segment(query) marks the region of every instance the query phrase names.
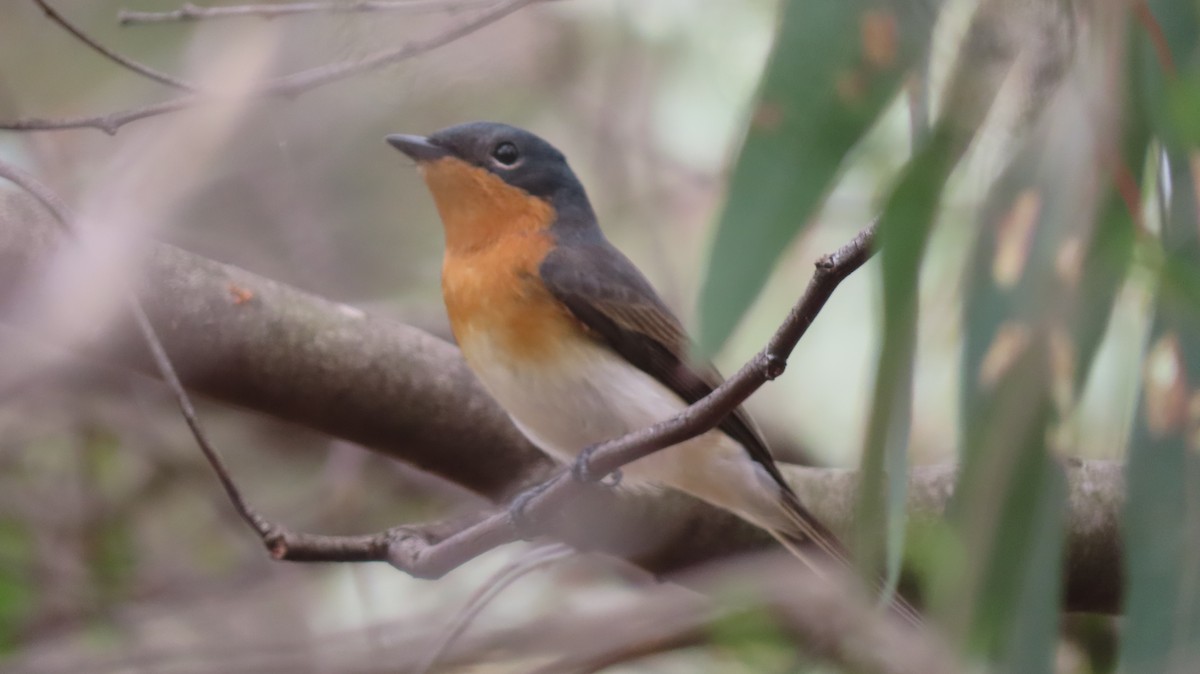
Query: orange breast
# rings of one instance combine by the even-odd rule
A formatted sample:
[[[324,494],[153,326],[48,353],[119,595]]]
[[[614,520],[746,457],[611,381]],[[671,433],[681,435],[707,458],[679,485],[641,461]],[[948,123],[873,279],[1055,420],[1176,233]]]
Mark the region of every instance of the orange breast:
[[[542,285],[537,268],[555,243],[548,230],[557,215],[550,204],[510,185],[488,171],[451,157],[420,166],[434,198],[447,236],[442,278],[443,294],[453,332],[469,362],[473,360],[485,346],[491,350],[487,357],[531,362],[553,357],[559,347],[579,329],[576,322]]]
[[[552,245],[550,234],[543,232],[523,232],[500,238],[488,247],[464,253],[446,252],[442,278],[443,294],[453,332],[466,357],[471,360],[480,345],[486,343],[491,349],[490,357],[500,357],[523,363],[539,362],[554,357],[567,340],[578,337],[578,325],[568,312],[545,288],[538,275],[537,267]]]

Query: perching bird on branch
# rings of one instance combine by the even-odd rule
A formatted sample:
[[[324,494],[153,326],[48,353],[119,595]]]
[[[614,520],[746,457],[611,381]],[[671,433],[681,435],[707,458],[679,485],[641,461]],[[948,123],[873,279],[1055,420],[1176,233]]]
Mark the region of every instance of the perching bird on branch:
[[[435,201],[444,227],[446,247],[442,276],[443,295],[453,332],[467,362],[486,388],[533,443],[559,461],[573,462],[582,450],[666,420],[711,392],[723,380],[712,366],[694,362],[689,355],[691,343],[681,325],[637,268],[604,237],[583,187],[559,150],[530,132],[502,124],[478,122],[443,129],[430,136],[390,135],[388,142],[415,160]],[[710,432],[635,461],[623,470],[627,483],[670,486],[730,511],[765,529],[808,563],[823,557],[847,565],[847,554],[837,539],[801,502],[781,474],[756,426],[740,407]]]

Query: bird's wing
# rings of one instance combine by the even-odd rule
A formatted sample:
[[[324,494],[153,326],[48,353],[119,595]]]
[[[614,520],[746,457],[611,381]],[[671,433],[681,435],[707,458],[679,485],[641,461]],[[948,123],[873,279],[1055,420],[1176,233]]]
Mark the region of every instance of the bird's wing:
[[[689,403],[702,399],[723,381],[711,365],[694,363],[689,357],[690,341],[679,322],[632,263],[608,243],[601,240],[556,247],[542,261],[538,271],[549,292],[601,341],[639,369],[657,380]],[[782,506],[788,518],[788,524],[765,527],[787,548],[803,560],[809,560],[806,546],[814,546],[834,561],[846,567],[851,567],[850,555],[834,534],[806,507],[784,479],[759,433],[743,409],[739,407],[721,422],[719,428],[742,445],[750,457],[762,466],[779,486]],[[893,609],[914,624],[921,625],[920,615],[898,593],[892,600]]]
[[[690,404],[706,396],[724,380],[710,364],[696,362],[689,357],[690,341],[678,320],[665,305],[645,278],[623,254],[603,240],[557,247],[541,262],[539,272],[546,287],[595,337],[640,370],[651,376]],[[760,434],[744,410],[740,406],[719,424],[719,429],[740,443],[751,457],[762,466],[785,491],[790,491]]]

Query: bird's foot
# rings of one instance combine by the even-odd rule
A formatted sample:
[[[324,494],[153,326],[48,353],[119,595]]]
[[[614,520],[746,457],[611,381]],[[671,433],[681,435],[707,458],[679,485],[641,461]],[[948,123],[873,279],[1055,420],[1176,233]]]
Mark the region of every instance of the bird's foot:
[[[577,481],[588,484],[599,483],[610,488],[616,488],[622,480],[622,473],[620,469],[616,469],[604,475],[597,476],[591,468],[591,459],[597,448],[597,445],[591,445],[582,450],[571,468],[572,475]]]
[[[526,511],[531,501],[543,492],[549,487],[550,482],[543,482],[523,491],[513,498],[508,507],[508,517],[521,540],[530,541],[538,537],[540,533],[535,522],[531,520]]]

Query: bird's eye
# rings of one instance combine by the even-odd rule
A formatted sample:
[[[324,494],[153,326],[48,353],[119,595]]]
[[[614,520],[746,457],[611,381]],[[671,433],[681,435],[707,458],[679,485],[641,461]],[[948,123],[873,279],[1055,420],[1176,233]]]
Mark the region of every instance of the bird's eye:
[[[505,166],[513,166],[520,159],[520,154],[515,144],[508,142],[501,142],[492,151],[491,155],[496,161]]]

